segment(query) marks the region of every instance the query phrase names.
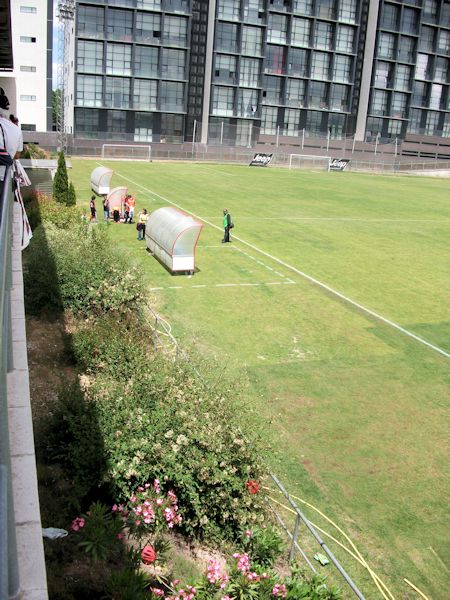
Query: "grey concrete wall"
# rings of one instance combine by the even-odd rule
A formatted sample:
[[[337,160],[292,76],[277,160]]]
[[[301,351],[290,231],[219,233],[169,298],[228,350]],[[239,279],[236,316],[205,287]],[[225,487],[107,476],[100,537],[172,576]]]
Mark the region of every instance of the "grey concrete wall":
[[[42,531],[37,482],[34,442],[30,397],[23,288],[22,255],[20,244],[20,206],[15,202],[14,209],[12,263],[12,280],[11,305],[13,359],[13,369],[7,376],[8,419],[10,442],[13,496],[19,569],[20,593],[19,598],[25,600],[48,600]]]

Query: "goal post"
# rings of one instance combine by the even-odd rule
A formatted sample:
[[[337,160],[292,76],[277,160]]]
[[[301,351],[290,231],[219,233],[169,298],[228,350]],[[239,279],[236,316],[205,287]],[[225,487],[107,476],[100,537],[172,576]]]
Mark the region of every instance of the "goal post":
[[[289,169],[299,168],[300,169],[329,170],[330,158],[329,156],[310,155],[294,154],[289,154]]]
[[[103,144],[101,156],[102,159],[139,160],[147,161],[151,162],[152,160],[151,145],[138,145],[116,144]]]

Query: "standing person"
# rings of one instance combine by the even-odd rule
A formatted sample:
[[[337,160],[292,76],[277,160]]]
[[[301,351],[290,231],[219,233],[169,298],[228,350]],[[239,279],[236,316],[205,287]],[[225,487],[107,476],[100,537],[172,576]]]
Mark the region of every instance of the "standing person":
[[[129,200],[130,196],[128,195],[126,195],[124,201],[124,222],[125,224],[128,222],[129,216]]]
[[[138,234],[137,239],[140,240],[144,240],[145,236],[145,234],[146,224],[150,216],[147,211],[148,210],[144,208],[139,214],[137,226]]]
[[[104,222],[107,222],[109,218],[110,215],[109,210],[109,201],[107,195],[104,195],[103,198],[103,202],[102,200],[103,206],[104,218]]]
[[[0,88],[0,147],[5,149],[12,159],[18,159],[23,149],[23,138],[21,129],[12,122],[9,117],[9,101],[5,94],[3,88]]]
[[[222,243],[227,243],[231,241],[230,238],[230,231],[234,226],[232,222],[231,216],[226,208],[223,211],[223,219],[224,237],[222,241]]]
[[[95,201],[95,196],[92,196],[90,202],[90,208],[91,216],[90,221],[93,222],[97,222],[96,210]]]
[[[135,205],[136,201],[134,197],[132,196],[128,196],[129,219],[128,222],[130,224],[132,224],[133,218],[134,217]]]

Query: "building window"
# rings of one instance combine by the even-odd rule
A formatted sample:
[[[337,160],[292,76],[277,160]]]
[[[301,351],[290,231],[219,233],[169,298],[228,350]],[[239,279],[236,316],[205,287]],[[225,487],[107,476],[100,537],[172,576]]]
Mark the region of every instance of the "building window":
[[[173,79],[185,79],[185,60],[186,54],[184,50],[170,49],[165,48],[162,52],[162,61],[161,65],[162,69],[162,77]]]
[[[372,98],[371,107],[370,113],[374,115],[378,115],[382,116],[387,114],[387,108],[388,94],[386,91],[378,90],[373,90],[372,94]]]
[[[401,36],[399,40],[398,49],[398,58],[403,61],[411,63],[415,63],[415,42],[414,38],[403,36]]]
[[[333,19],[335,11],[335,0],[321,0],[316,3],[316,13],[318,17],[328,19]]]
[[[36,131],[36,125],[34,124],[28,124],[22,123],[21,126],[21,130],[24,131]]]
[[[374,84],[376,87],[385,88],[391,87],[391,76],[392,64],[387,62],[377,61],[375,72]]]
[[[103,104],[103,79],[101,76],[97,76],[77,75],[76,104],[80,106],[101,107]]]
[[[264,19],[264,5],[263,0],[244,0],[243,5],[243,18],[244,22],[249,23],[254,23],[259,24],[263,23]]]
[[[242,117],[253,117],[256,115],[258,108],[258,91],[250,89],[238,89],[237,106],[237,116]]]
[[[435,29],[431,27],[427,26],[422,26],[419,41],[419,50],[425,52],[433,52],[434,50]]]
[[[136,18],[135,41],[141,42],[160,43],[161,39],[161,19],[160,14],[136,12]]]
[[[94,137],[98,135],[99,127],[99,117],[100,111],[97,109],[89,109],[75,108],[75,127],[77,134],[82,133],[86,135],[83,137]]]
[[[237,60],[235,56],[217,54],[215,57],[215,80],[220,81],[224,83],[236,83],[236,62]]]
[[[405,33],[416,34],[418,30],[418,11],[415,9],[404,7],[403,9],[401,27],[401,31]]]
[[[286,109],[284,115],[284,120],[283,133],[284,135],[295,136],[299,135],[300,111],[291,109]]]
[[[276,135],[277,131],[278,108],[266,106],[262,108],[261,129],[261,133],[267,135]]]
[[[287,18],[286,16],[274,13],[269,13],[268,23],[267,40],[268,42],[279,43],[285,44],[287,40]]]
[[[126,111],[108,110],[107,113],[107,123],[108,133],[112,139],[124,139],[126,131]]]
[[[133,102],[133,108],[136,109],[155,110],[157,107],[157,80],[150,80],[134,79]]]
[[[352,53],[354,48],[354,35],[355,31],[353,27],[342,25],[338,25],[337,31],[336,44],[336,50],[342,52],[347,52]]]
[[[99,73],[103,73],[103,43],[101,42],[79,40],[77,50],[77,69],[80,71]]]
[[[112,108],[130,108],[130,79],[118,77],[106,77],[105,100],[105,106]]]
[[[328,107],[328,100],[327,96],[328,90],[328,84],[324,83],[325,82],[309,81],[308,108],[327,109]]]
[[[369,142],[373,141],[381,133],[383,126],[383,119],[376,118],[372,117],[367,118],[366,131],[366,141]]]
[[[435,66],[434,81],[442,83],[446,83],[448,78],[447,74],[449,66],[449,62],[446,58],[440,57],[435,57]]]
[[[21,65],[20,67],[20,71],[23,72],[36,72],[36,66],[31,66]]]
[[[344,132],[345,128],[346,116],[342,114],[330,113],[328,121],[328,130],[330,134],[333,139],[342,139]]]
[[[309,75],[308,70],[308,52],[305,50],[291,48],[289,54],[288,74],[295,76],[306,77]]]
[[[438,9],[437,0],[423,0],[422,19],[427,22],[432,23],[436,23],[437,21]]]
[[[133,13],[130,11],[114,9],[109,9],[108,14],[107,33],[110,38],[115,40],[130,41],[132,40],[133,28]]]
[[[406,111],[408,96],[407,94],[399,93],[395,92],[392,96],[391,111],[391,116],[398,118],[404,118],[406,115]]]
[[[349,88],[344,85],[332,84],[330,94],[330,99],[329,106],[331,110],[338,111],[349,111],[349,106],[348,104]]]
[[[412,68],[406,65],[397,64],[395,78],[394,89],[404,91],[409,91],[411,88],[411,84]]]
[[[444,121],[442,133],[442,137],[450,137],[450,113],[446,113],[444,116]]]
[[[305,104],[305,98],[306,84],[304,80],[294,79],[288,79],[287,85],[286,98],[286,103],[288,106],[302,108]]]
[[[381,19],[381,28],[396,31],[398,30],[399,16],[399,6],[391,4],[383,4]]]
[[[316,21],[315,25],[314,38],[314,47],[318,49],[325,49],[327,50],[332,49],[334,26],[330,23],[320,21]]]
[[[418,54],[417,57],[415,76],[416,79],[429,79],[428,72],[429,56],[424,54]]]
[[[266,54],[265,71],[269,73],[280,74],[285,74],[285,67],[286,49],[281,46],[267,46]]]
[[[356,12],[357,4],[356,0],[340,0],[339,5],[339,10],[338,17],[339,21],[351,23],[356,23]]]
[[[167,141],[179,142],[183,141],[183,115],[177,115],[163,114],[161,117],[161,133],[165,136]]]
[[[37,12],[37,8],[33,6],[20,6],[20,11],[21,13],[36,14]]]
[[[141,142],[152,142],[153,140],[152,133],[153,135],[153,114],[149,113],[139,113],[139,112],[135,114],[135,120],[134,141]]]
[[[243,86],[254,87],[259,86],[260,74],[260,61],[257,59],[245,58],[241,58],[240,64],[239,77],[239,85]]]
[[[448,54],[450,51],[450,31],[444,30],[440,30],[438,40],[438,52]]]
[[[414,134],[420,134],[424,132],[421,131],[421,127],[422,111],[417,109],[411,109],[409,112],[409,118],[407,128],[408,132]]]
[[[161,0],[137,0],[136,2],[136,6],[138,9],[159,10],[161,9]]]
[[[307,15],[312,15],[313,13],[313,4],[312,0],[293,0],[293,9],[294,13],[297,13]]]
[[[320,135],[326,132],[322,129],[322,117],[324,115],[320,112],[308,111],[306,119],[306,131],[308,136],[313,135]]]
[[[37,98],[36,95],[20,95],[20,101],[36,101]]]
[[[427,104],[427,96],[428,84],[419,81],[415,81],[414,83],[411,103],[416,106],[425,107]]]
[[[136,76],[158,77],[159,73],[158,68],[159,52],[159,48],[147,46],[136,46],[135,51],[134,71]]]
[[[436,112],[428,111],[426,119],[425,130],[425,135],[439,135],[438,125],[439,123],[439,117],[440,113]]]
[[[292,21],[291,44],[297,46],[304,46],[308,47],[310,40],[310,35],[311,21],[307,19],[293,17]]]
[[[259,28],[253,27],[243,26],[242,31],[242,53],[247,55],[254,56],[261,56],[262,40],[262,36],[263,30]],[[234,50],[236,48],[234,45]]]
[[[380,32],[378,40],[378,57],[390,59],[394,58],[395,40],[395,35],[388,33]]]
[[[132,49],[131,45],[109,43],[107,46],[106,63],[106,73],[110,75],[131,75],[131,53]]]
[[[330,58],[330,54],[319,52],[313,52],[312,58],[311,71],[311,77],[315,79],[329,79]],[[338,57],[347,59],[349,57]],[[338,58],[336,55],[336,60]]]
[[[36,43],[36,37],[24,36],[20,36],[20,42],[25,43]]]
[[[234,89],[229,87],[225,87],[215,86],[213,89],[212,110],[212,114],[220,116],[233,116],[234,106]]]
[[[80,5],[77,8],[78,34],[82,36],[100,38],[104,36],[104,9],[90,6]]]
[[[164,22],[164,42],[177,45],[186,46],[187,40],[187,28],[188,20],[183,17],[170,16],[166,16]]]
[[[282,104],[282,79],[278,77],[264,76],[264,81],[263,104]]]
[[[432,86],[431,84],[431,89],[429,107],[433,109],[440,109],[441,107],[441,103],[443,90],[443,86],[438,84],[433,84]]]
[[[389,135],[389,137],[397,137],[401,132],[402,125],[402,121],[390,120],[388,120],[388,126],[387,130]]]
[[[219,0],[218,2],[217,17],[222,19],[231,20],[239,20],[240,12],[240,0]]]
[[[216,49],[220,51],[231,52],[236,52],[237,48],[237,25],[229,23],[219,22],[217,25],[217,45]],[[246,28],[258,32],[261,30],[254,28]],[[243,29],[243,47],[244,45],[244,40],[245,26]]]
[[[183,111],[184,107],[184,84],[180,82],[176,82],[162,81],[160,84],[160,106],[161,110],[174,111]]]

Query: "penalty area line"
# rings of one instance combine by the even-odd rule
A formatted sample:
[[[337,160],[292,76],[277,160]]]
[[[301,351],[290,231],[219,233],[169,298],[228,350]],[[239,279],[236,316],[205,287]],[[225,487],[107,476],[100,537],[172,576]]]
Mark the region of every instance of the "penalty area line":
[[[450,353],[424,339],[387,318],[344,295],[344,294],[291,265],[250,243],[234,235],[233,238],[243,244],[286,268],[351,305],[359,310],[391,327],[440,354],[445,357],[450,359]],[[116,175],[125,179],[149,193],[200,220],[217,230],[222,231],[222,228],[208,220],[199,216],[176,203],[146,187],[122,175],[116,171]]]

